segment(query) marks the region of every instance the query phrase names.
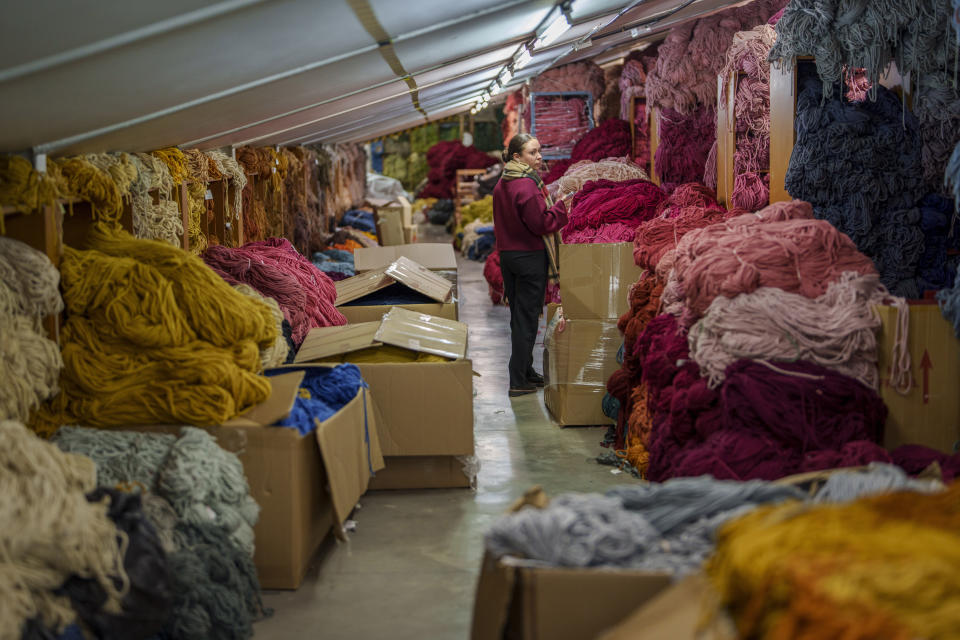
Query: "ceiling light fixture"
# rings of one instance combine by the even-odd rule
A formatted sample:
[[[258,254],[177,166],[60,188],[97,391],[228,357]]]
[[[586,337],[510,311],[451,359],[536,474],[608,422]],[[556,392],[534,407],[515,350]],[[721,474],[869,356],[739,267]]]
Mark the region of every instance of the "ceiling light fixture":
[[[535,50],[548,45],[555,41],[572,27],[565,12],[562,7],[558,7],[558,14],[553,20],[534,42],[533,47]]]
[[[518,54],[514,63],[514,70],[518,71],[528,65],[532,59],[532,55],[525,45]]]

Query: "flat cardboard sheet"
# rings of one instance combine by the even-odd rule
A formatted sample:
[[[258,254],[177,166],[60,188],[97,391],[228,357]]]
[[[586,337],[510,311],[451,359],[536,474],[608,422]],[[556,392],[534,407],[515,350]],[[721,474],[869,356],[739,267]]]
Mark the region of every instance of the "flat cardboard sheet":
[[[332,327],[320,327],[312,329],[304,340],[294,359],[294,363],[304,363],[317,361],[329,357],[349,353],[371,347],[379,346],[383,344],[376,340],[375,336],[380,326],[380,321]]]
[[[877,306],[882,322],[878,343],[881,395],[889,411],[886,423],[884,445],[889,449],[905,444],[920,444],[952,454],[960,439],[960,392],[957,387],[960,376],[960,343],[954,335],[952,326],[943,316],[936,304],[910,304],[909,306],[909,327],[907,335],[907,346],[911,357],[912,389],[903,396],[890,386],[890,367],[898,316],[897,309],[891,306]]]
[[[379,207],[376,212],[376,224],[381,246],[403,245],[405,241],[404,239],[403,226],[404,222],[402,209],[398,207]]]
[[[467,325],[453,320],[418,313],[394,306],[384,317],[375,337],[378,341],[420,352],[432,354],[454,359],[465,358],[467,345]]]
[[[354,252],[355,268],[357,273],[388,267],[400,257],[405,257],[431,270],[453,270],[457,268],[456,256],[452,246],[448,243],[429,243],[409,244],[394,246],[358,249]]]
[[[342,305],[394,284],[396,280],[386,274],[386,268],[371,271],[341,280],[335,283],[337,294],[335,306]]]
[[[559,251],[559,282],[564,313],[568,319],[586,319],[590,320],[617,319],[629,309],[629,287],[641,277],[642,269],[634,263],[633,243],[602,243],[598,244],[561,244]]]
[[[386,270],[386,274],[410,288],[439,302],[443,303],[452,301],[454,285],[451,281],[404,256],[399,256]]]

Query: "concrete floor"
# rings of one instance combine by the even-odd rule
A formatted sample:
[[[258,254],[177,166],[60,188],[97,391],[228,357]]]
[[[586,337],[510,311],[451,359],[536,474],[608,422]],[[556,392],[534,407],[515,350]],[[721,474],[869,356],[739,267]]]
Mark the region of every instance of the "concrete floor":
[[[481,377],[475,379],[475,424],[476,454],[481,462],[477,490],[372,491],[361,499],[362,508],[353,515],[359,526],[345,545],[327,541],[318,553],[303,585],[295,592],[266,592],[264,599],[275,615],[255,626],[256,638],[277,639],[360,640],[386,638],[393,640],[463,640],[469,637],[475,585],[483,550],[483,533],[530,485],[542,484],[550,495],[572,491],[604,491],[608,486],[636,480],[595,463],[605,429],[600,427],[559,429],[551,420],[543,404],[542,393],[509,399],[506,363],[509,356],[509,309],[491,306],[480,262],[459,260],[460,319],[469,325],[469,356]],[[433,228],[422,228],[421,241],[449,242],[450,237]],[[542,328],[536,351],[536,369],[541,370]]]

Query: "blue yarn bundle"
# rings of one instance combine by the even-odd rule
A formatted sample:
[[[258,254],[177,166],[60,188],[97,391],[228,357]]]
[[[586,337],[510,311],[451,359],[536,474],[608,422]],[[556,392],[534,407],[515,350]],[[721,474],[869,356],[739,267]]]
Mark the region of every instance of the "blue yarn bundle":
[[[796,141],[785,182],[786,188],[793,197],[811,202],[818,218],[825,219],[850,237],[861,251],[873,260],[884,284],[896,295],[919,298],[920,290],[917,273],[922,258],[933,267],[945,261],[944,254],[935,255],[936,246],[926,253],[922,210],[916,206],[925,196],[918,120],[904,108],[896,94],[882,86],[876,88],[876,101],[850,102],[838,91],[824,99],[822,82],[811,67],[803,65],[800,72],[796,122]]]
[[[352,277],[356,275],[353,254],[347,251],[335,249],[328,249],[323,251],[314,252],[312,258],[312,263],[321,271],[327,274],[340,274],[345,277]]]
[[[312,367],[303,367],[306,374],[300,389],[300,393],[288,417],[275,424],[279,426],[297,429],[301,435],[312,433],[316,428],[318,422],[324,422],[335,414],[353,399],[364,384],[360,369],[352,364],[343,364],[332,368]],[[265,374],[269,376],[288,372],[296,368],[285,368],[269,371]]]
[[[921,290],[938,290],[952,285],[960,260],[960,227],[952,221],[954,215],[953,202],[938,194],[929,194],[917,205],[921,216],[920,227],[924,235],[924,250],[919,261],[917,275]]]
[[[376,232],[375,216],[372,212],[361,210],[348,210],[344,215],[341,221],[341,226],[349,226],[359,230],[374,233]]]
[[[495,246],[494,226],[487,226],[476,229],[476,231],[479,235],[471,245],[467,249],[467,257],[472,260],[479,261],[484,261],[492,252]]]

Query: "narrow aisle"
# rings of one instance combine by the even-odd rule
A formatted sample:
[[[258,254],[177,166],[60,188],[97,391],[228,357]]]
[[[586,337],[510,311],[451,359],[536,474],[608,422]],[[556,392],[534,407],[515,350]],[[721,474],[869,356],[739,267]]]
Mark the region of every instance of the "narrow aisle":
[[[509,353],[509,309],[491,306],[480,263],[459,258],[460,319],[469,325],[469,355],[479,376],[474,379],[476,452],[481,464],[477,491],[465,489],[368,492],[361,500],[362,508],[353,514],[358,525],[348,544],[325,543],[299,591],[266,593],[264,600],[275,611],[273,617],[255,625],[256,638],[320,639],[462,640],[468,638],[476,580],[483,549],[483,534],[493,520],[532,484],[542,484],[551,495],[566,491],[601,491],[608,486],[633,480],[594,463],[605,428],[560,429],[550,421],[540,393],[511,401],[507,394],[506,360]],[[426,238],[436,241],[450,240],[427,230]]]

